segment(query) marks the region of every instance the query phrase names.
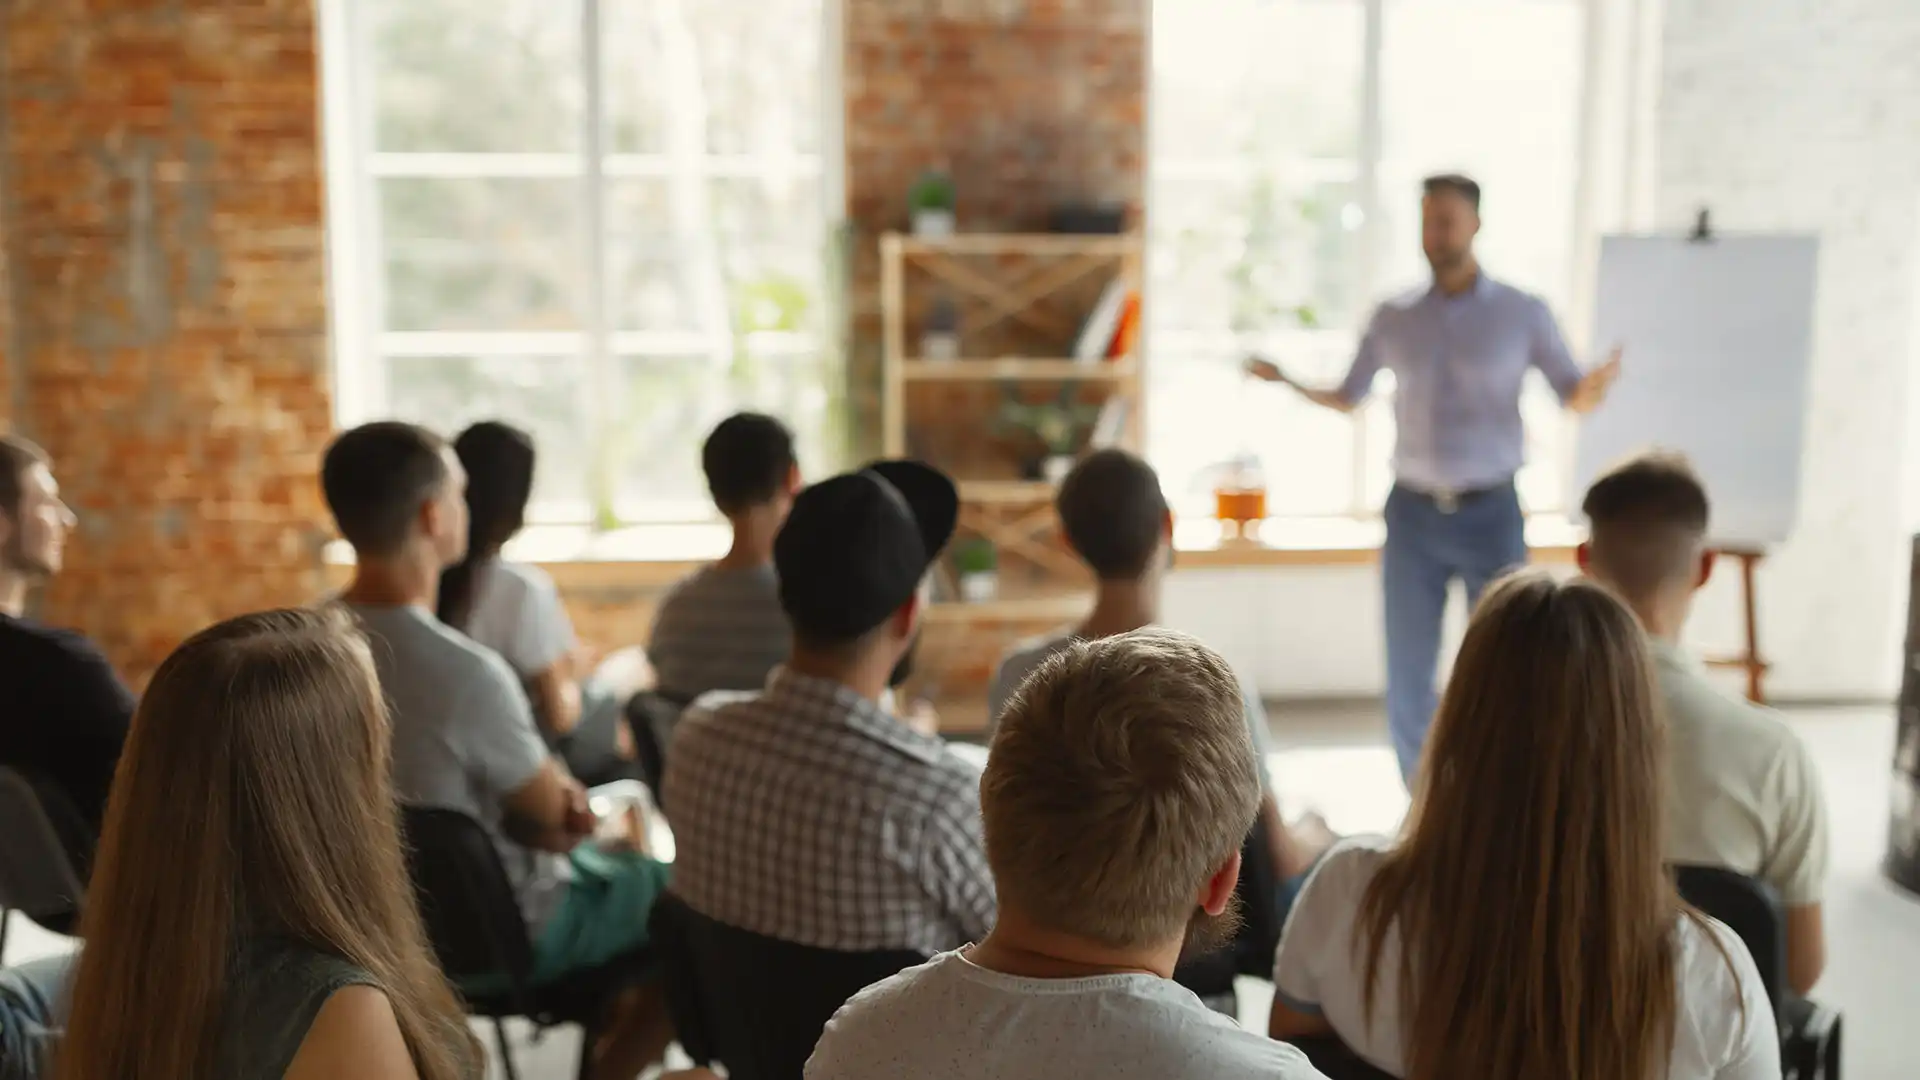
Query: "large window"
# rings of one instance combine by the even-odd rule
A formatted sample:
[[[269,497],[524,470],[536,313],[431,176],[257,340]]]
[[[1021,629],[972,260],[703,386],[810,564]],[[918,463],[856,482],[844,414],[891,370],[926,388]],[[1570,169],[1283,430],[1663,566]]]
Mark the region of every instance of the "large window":
[[[1239,362],[1249,347],[1266,349],[1299,376],[1330,384],[1343,374],[1363,322],[1379,299],[1427,279],[1419,244],[1419,179],[1438,171],[1466,171],[1484,184],[1480,261],[1490,273],[1544,296],[1566,325],[1575,299],[1576,213],[1586,12],[1584,0],[1185,0],[1154,4],[1150,200],[1151,452],[1178,502],[1205,513],[1215,465],[1255,454],[1266,468],[1271,513],[1290,517],[1376,514],[1391,479],[1391,377],[1383,375],[1368,406],[1351,419],[1316,409],[1279,387],[1248,387]],[[1570,439],[1553,396],[1536,376],[1525,394],[1530,463],[1519,479],[1531,510],[1562,510]]]
[[[333,276],[341,420],[405,417],[450,433],[474,419],[500,417],[531,429],[543,453],[532,516],[549,524],[689,521],[709,516],[696,456],[703,431],[736,407],[765,408],[794,425],[807,461],[826,466],[839,382],[830,337],[834,256],[823,178],[823,0],[328,0],[328,124],[334,230]]]

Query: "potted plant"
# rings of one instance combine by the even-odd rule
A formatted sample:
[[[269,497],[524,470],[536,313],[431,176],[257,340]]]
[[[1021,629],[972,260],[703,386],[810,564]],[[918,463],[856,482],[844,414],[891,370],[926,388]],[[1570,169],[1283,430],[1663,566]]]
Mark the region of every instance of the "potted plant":
[[[972,538],[955,545],[952,554],[959,596],[965,602],[976,603],[990,601],[997,595],[997,550],[991,542],[983,538]]]
[[[1076,387],[1064,382],[1054,400],[1036,403],[1020,399],[1018,388],[1010,385],[996,418],[999,427],[1027,436],[1035,451],[1021,461],[1024,478],[1059,484],[1072,468],[1087,433],[1097,418],[1099,410],[1097,406],[1075,400]]]
[[[921,360],[939,362],[954,361],[960,354],[960,322],[959,309],[951,297],[941,294],[930,303],[922,323],[919,355]]]
[[[945,172],[930,170],[921,175],[908,192],[912,234],[923,237],[943,237],[952,235],[955,230],[955,189],[951,179]]]

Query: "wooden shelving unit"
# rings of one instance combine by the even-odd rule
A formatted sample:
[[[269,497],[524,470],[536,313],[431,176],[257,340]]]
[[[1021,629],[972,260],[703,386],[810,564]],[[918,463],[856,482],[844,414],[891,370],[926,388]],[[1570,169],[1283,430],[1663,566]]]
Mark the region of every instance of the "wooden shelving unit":
[[[959,536],[987,538],[998,552],[1002,593],[989,601],[940,600],[928,612],[929,629],[958,639],[951,650],[929,640],[916,667],[939,698],[969,701],[984,697],[976,657],[970,678],[940,668],[943,654],[980,651],[975,630],[1031,634],[1081,617],[1090,605],[1090,580],[1056,536],[1051,482],[1019,478],[1017,464],[1008,460],[947,461],[922,449],[915,435],[933,424],[965,433],[960,442],[971,452],[993,442],[992,426],[984,404],[995,383],[1006,393],[1069,389],[1087,403],[1122,395],[1128,406],[1119,444],[1138,449],[1142,427],[1144,366],[1136,348],[1134,355],[1088,361],[1069,358],[1091,303],[1079,303],[1117,277],[1138,293],[1142,284],[1142,244],[1138,235],[967,234],[924,239],[890,232],[880,239],[883,337],[882,443],[888,456],[924,456],[956,477],[962,502]],[[962,359],[933,361],[911,354],[908,341],[929,287],[941,289],[960,305]],[[985,720],[966,711],[950,719],[956,729],[976,728]],[[915,415],[915,398],[941,403],[934,414]],[[948,407],[949,394],[962,405]]]

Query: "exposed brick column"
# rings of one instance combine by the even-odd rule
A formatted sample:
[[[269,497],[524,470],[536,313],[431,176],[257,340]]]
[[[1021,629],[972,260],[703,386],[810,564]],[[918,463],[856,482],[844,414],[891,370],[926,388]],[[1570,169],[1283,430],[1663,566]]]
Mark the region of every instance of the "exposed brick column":
[[[134,0],[41,0],[5,6],[0,91],[7,191],[0,225],[11,271],[10,423],[47,446],[83,526],[41,611],[48,619],[90,633],[136,685],[184,637],[215,619],[250,609],[310,600],[320,593],[317,459],[329,431],[316,31],[311,0],[212,5]]]
[[[1139,211],[1145,195],[1148,0],[845,0],[846,189],[853,244],[852,279],[853,354],[849,362],[855,430],[863,453],[877,447],[880,338],[877,238],[883,231],[906,227],[908,189],[929,167],[945,167],[955,179],[959,227],[965,231],[1035,231],[1044,229],[1050,208],[1062,201],[1120,201]]]

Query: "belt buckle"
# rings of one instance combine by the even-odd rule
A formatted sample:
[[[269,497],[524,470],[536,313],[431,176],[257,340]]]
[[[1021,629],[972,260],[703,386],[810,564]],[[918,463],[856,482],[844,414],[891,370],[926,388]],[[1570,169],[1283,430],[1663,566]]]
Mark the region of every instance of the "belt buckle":
[[[1435,493],[1431,496],[1438,510],[1444,515],[1453,515],[1458,509],[1460,504],[1457,492],[1452,490],[1444,490]]]

